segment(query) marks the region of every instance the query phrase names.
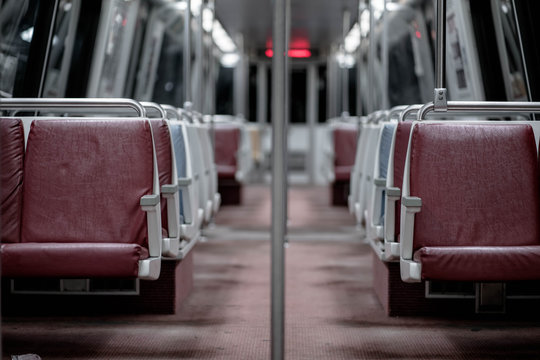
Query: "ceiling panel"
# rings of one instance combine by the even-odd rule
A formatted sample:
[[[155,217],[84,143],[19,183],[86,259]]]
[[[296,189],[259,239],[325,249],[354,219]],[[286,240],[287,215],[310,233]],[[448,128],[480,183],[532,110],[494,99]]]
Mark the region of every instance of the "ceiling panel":
[[[291,0],[291,47],[303,47],[307,45],[313,50],[323,52],[328,49],[333,42],[339,40],[342,35],[342,24],[344,11],[349,9],[351,16],[351,24],[356,21],[358,0]],[[249,52],[255,52],[265,49],[267,44],[271,41],[272,27],[272,0],[215,0],[216,15],[225,28],[235,40],[235,34],[243,34],[244,48]]]

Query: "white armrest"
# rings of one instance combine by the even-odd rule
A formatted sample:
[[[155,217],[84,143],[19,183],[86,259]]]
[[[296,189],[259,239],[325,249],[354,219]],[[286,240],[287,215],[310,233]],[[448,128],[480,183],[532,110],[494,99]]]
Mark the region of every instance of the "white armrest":
[[[141,196],[140,203],[142,210],[146,212],[147,216],[148,242],[149,258],[139,261],[139,278],[149,280],[154,280],[158,278],[160,273],[160,269],[162,248],[161,215],[160,198],[158,194]]]
[[[413,261],[413,250],[414,224],[415,214],[421,211],[422,202],[419,197],[413,197],[405,196],[402,199],[401,214],[400,241],[401,245],[400,266],[402,280],[406,282],[421,282],[421,264]]]
[[[394,239],[395,229],[395,205],[396,201],[400,199],[401,194],[401,190],[396,187],[387,187],[385,190],[385,211],[384,232],[385,254],[385,260],[388,261],[399,259],[400,253],[400,246],[398,242]]]
[[[162,195],[165,199],[167,203],[168,237],[162,239],[162,255],[166,257],[172,257],[174,258],[178,255],[180,239],[179,208],[179,190],[177,185],[165,184],[167,185],[162,185],[161,189]]]
[[[372,213],[372,225],[377,226],[375,225],[380,225],[380,221],[381,205],[383,198],[383,192],[386,187],[386,179],[380,178],[376,178],[373,180],[374,188],[374,199]]]

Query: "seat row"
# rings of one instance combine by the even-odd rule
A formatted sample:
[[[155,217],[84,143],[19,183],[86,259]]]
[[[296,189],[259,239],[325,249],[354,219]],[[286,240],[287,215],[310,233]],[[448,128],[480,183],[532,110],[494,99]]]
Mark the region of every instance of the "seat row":
[[[183,259],[199,239],[201,227],[209,222],[219,209],[220,196],[217,190],[217,172],[214,163],[209,127],[198,116],[175,109],[156,118],[138,117],[5,117],[0,119],[1,203],[1,250],[2,276],[11,278],[26,277],[79,278],[103,277],[157,279],[160,273],[161,261]]]
[[[355,165],[351,173],[349,208],[364,229],[366,237],[380,260],[384,262],[400,262],[401,279],[406,282],[418,282],[428,280],[484,282],[540,280],[540,206],[538,156],[538,140],[540,128],[534,121],[433,120],[411,121],[402,114],[413,114],[420,106],[410,108],[400,107],[384,112],[379,112],[361,120]]]

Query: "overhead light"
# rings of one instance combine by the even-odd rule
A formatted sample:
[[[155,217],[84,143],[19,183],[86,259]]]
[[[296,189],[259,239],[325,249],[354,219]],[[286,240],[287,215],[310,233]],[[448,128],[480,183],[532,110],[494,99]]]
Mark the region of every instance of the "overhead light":
[[[202,4],[202,0],[192,0],[190,1],[191,13],[192,13],[194,17],[198,17],[200,15],[201,11]]]
[[[354,67],[355,63],[356,63],[355,58],[353,55],[342,50],[339,50],[336,55],[336,59],[340,68],[349,69]]]
[[[238,63],[240,59],[240,56],[236,53],[226,53],[221,56],[220,61],[221,65],[224,67],[230,68],[234,68]]]
[[[204,7],[202,15],[203,13],[202,23],[203,29],[207,32],[212,32],[214,20],[214,14],[212,9],[208,7]]]
[[[365,38],[369,34],[370,28],[370,15],[369,10],[365,9],[367,10],[362,11],[361,15],[360,16],[360,32],[362,37]]]
[[[235,52],[237,48],[233,41],[222,26],[218,20],[214,20],[213,24],[212,35],[214,42],[219,49],[224,53]]]
[[[345,50],[349,53],[352,53],[356,51],[356,50],[360,44],[360,27],[358,23],[355,23],[344,39],[344,46]]]

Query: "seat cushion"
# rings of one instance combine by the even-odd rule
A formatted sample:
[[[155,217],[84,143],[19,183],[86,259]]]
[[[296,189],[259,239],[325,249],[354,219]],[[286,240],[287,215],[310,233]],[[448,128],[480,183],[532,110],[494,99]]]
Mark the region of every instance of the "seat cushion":
[[[0,249],[2,277],[54,277],[71,278],[108,277],[137,277],[139,268],[138,261],[148,257],[147,249],[136,244],[106,243],[20,243],[16,244],[2,244]]]
[[[470,247],[451,247],[424,247],[415,252],[414,259],[422,263],[422,278],[452,281],[511,281],[540,279],[540,246],[516,246]]]
[[[0,239],[2,243],[11,243],[20,241],[20,227],[22,203],[23,168],[24,152],[24,135],[22,123],[20,119],[2,118],[0,120],[0,226]]]

